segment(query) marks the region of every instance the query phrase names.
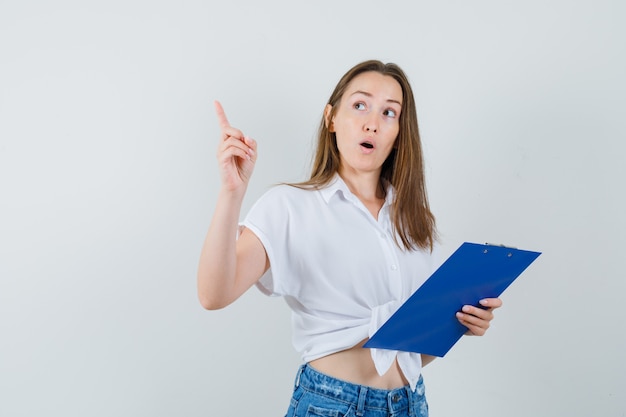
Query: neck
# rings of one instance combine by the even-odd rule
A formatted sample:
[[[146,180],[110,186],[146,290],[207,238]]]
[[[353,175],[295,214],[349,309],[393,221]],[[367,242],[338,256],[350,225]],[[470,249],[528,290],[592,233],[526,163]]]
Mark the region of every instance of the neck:
[[[378,217],[378,213],[383,205],[385,196],[378,173],[372,174],[347,175],[341,169],[338,173],[344,181],[349,189],[365,206],[376,220]]]
[[[362,173],[360,174],[347,172],[340,169],[338,173],[346,184],[352,193],[361,199],[370,201],[384,199],[384,192],[381,187],[379,173]]]

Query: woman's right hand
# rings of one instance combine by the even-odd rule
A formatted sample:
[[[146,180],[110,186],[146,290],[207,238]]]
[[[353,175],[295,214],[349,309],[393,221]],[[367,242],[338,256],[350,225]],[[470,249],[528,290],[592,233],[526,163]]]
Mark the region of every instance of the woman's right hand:
[[[245,135],[239,130],[231,126],[220,103],[216,101],[215,108],[221,131],[217,154],[221,180],[221,186],[209,228],[202,248],[198,270],[198,294],[201,304],[208,309],[218,309],[227,306],[240,296],[257,281],[270,266],[263,244],[252,232],[245,228],[238,237],[236,233],[239,226],[239,218],[244,195],[256,161],[256,142]]]
[[[253,171],[256,160],[257,152],[257,146],[256,141],[245,135],[239,130],[231,126],[220,103],[215,101],[215,108],[221,132],[217,155],[218,163],[223,186],[225,190],[234,192],[237,191],[244,193]]]

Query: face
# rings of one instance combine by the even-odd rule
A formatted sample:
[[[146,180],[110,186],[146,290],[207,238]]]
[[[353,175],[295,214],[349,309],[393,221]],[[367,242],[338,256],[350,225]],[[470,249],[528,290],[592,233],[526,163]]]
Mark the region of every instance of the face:
[[[325,112],[328,126],[330,131],[335,133],[340,157],[339,173],[343,176],[364,173],[372,173],[380,175],[381,167],[394,147],[399,131],[399,121],[403,98],[401,86],[393,77],[374,72],[367,72],[358,75],[349,83],[331,121],[329,118],[332,107],[328,105]]]

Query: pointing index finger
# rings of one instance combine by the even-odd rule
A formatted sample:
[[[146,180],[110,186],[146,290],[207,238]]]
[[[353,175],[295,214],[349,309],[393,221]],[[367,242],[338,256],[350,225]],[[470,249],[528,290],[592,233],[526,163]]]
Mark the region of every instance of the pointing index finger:
[[[224,110],[220,102],[216,100],[215,99],[214,104],[216,113],[219,123],[222,128],[226,128],[231,126],[227,118]]]

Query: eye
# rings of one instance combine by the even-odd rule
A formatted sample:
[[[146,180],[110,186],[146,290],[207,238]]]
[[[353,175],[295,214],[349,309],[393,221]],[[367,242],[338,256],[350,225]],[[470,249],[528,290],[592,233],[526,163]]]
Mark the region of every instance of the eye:
[[[392,109],[386,109],[383,113],[384,115],[388,117],[395,118],[396,116],[396,111]]]
[[[354,108],[357,110],[364,110],[365,108],[365,104],[361,102],[358,102],[354,104]]]

